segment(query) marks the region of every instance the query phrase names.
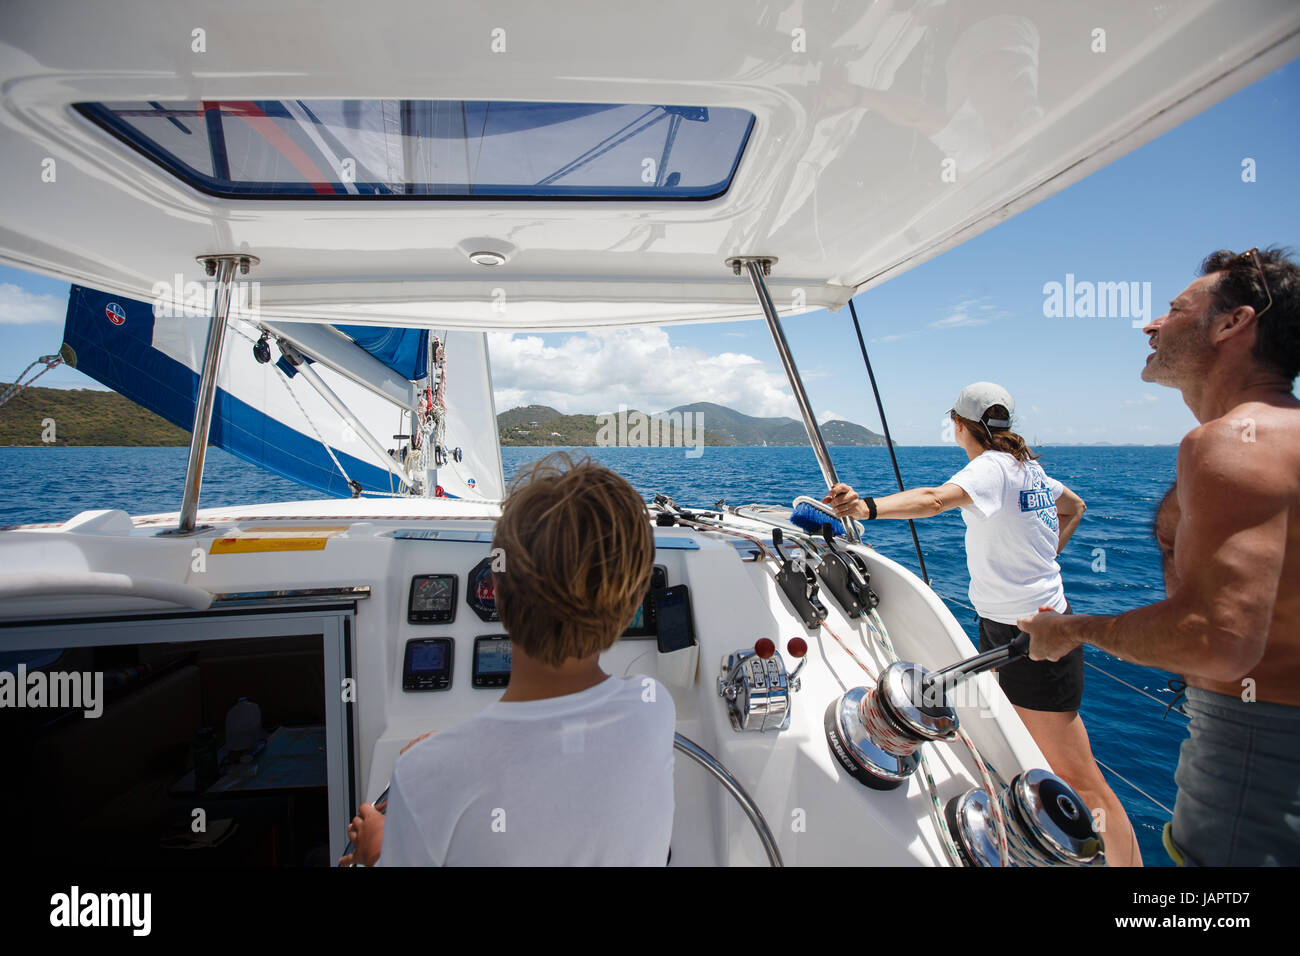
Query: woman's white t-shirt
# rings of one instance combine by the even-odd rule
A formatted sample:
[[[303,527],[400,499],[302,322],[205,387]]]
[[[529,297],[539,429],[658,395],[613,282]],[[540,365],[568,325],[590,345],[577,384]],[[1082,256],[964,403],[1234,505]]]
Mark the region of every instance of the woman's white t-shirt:
[[[960,508],[967,527],[965,543],[971,582],[968,596],[981,617],[1008,625],[1046,605],[1062,613],[1067,606],[1059,565],[1056,560],[1060,526],[1055,503],[1065,486],[1048,476],[1037,462],[1020,463],[1009,453],[988,450],[976,457],[948,481],[964,489],[974,504]]]

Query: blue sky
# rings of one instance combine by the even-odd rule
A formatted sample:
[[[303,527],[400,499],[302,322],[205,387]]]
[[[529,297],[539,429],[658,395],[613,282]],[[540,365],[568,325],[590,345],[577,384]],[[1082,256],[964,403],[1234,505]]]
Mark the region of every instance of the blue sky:
[[[1215,249],[1300,243],[1300,63],[1293,62],[1063,192],[923,265],[855,298],[894,437],[904,444],[939,444],[943,414],[963,384],[984,378],[1002,383],[1016,399],[1018,429],[1033,441],[1175,443],[1196,423],[1177,392],[1139,381],[1147,340],[1128,318],[1045,318],[1043,287],[1073,274],[1078,281],[1151,283],[1153,317],[1194,277],[1202,256]],[[706,397],[756,415],[796,414],[765,327],[756,321],[634,330],[596,335],[559,334],[514,338],[493,336],[493,367],[499,410],[534,401],[567,412],[598,412],[624,402],[650,411]],[[880,430],[878,418],[847,308],[837,315],[821,311],[786,320],[786,332],[819,418],[840,417]],[[10,381],[37,355],[58,351],[68,284],[0,266],[0,380]],[[555,357],[567,355],[596,368],[595,385],[575,394],[555,374]],[[96,384],[74,370],[59,368],[40,379],[41,386],[92,387]],[[701,395],[691,390],[701,381],[735,383],[726,393]],[[1254,159],[1256,182],[1242,182],[1242,161]],[[628,369],[629,349],[657,359]]]

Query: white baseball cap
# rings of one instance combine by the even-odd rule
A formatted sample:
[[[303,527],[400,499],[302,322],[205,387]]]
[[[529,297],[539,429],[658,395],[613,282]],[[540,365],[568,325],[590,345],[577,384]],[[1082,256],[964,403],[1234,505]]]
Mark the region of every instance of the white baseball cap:
[[[1011,428],[1010,418],[991,418],[986,420],[984,416],[993,405],[1001,405],[1005,407],[1009,416],[1014,410],[1013,401],[1009,393],[999,385],[989,382],[978,382],[967,386],[962,390],[953,405],[952,410],[958,415],[969,420],[982,422],[989,428]]]

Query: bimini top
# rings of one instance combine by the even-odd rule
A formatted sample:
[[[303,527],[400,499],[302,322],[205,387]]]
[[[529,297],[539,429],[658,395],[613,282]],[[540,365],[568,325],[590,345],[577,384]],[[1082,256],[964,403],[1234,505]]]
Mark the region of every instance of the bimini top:
[[[940,253],[1052,194],[1300,54],[1300,5],[1291,0],[1096,0],[1090,4],[830,3],[731,0],[593,4],[586,0],[469,4],[461,0],[320,0],[308,6],[256,0],[84,3],[6,0],[0,17],[0,262],[147,302],[205,278],[195,256],[231,252],[256,254],[260,308],[268,321],[474,329],[552,329],[750,318],[757,314],[751,289],[724,265],[733,256],[777,257],[768,287],[780,312],[839,308],[852,295]]]

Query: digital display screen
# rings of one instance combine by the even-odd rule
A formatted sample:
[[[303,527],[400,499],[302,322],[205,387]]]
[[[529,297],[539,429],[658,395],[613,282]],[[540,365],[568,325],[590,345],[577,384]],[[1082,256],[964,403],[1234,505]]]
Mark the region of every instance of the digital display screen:
[[[482,675],[505,675],[510,673],[511,667],[511,644],[508,638],[493,638],[480,641],[476,643],[476,672]]]
[[[406,644],[403,664],[402,685],[404,691],[445,691],[451,688],[454,657],[454,640],[450,638],[409,639]]]
[[[639,629],[643,628],[645,618],[644,605],[638,606],[632,619],[628,626],[628,629]]]
[[[454,622],[456,612],[457,576],[449,574],[429,574],[412,577],[407,616],[408,624],[445,624]]]
[[[454,578],[440,577],[428,577],[416,581],[413,591],[411,605],[413,611],[446,611],[451,608],[454,597]]]
[[[439,643],[422,643],[410,645],[410,670],[415,673],[426,673],[444,670],[446,655],[446,645]]]

